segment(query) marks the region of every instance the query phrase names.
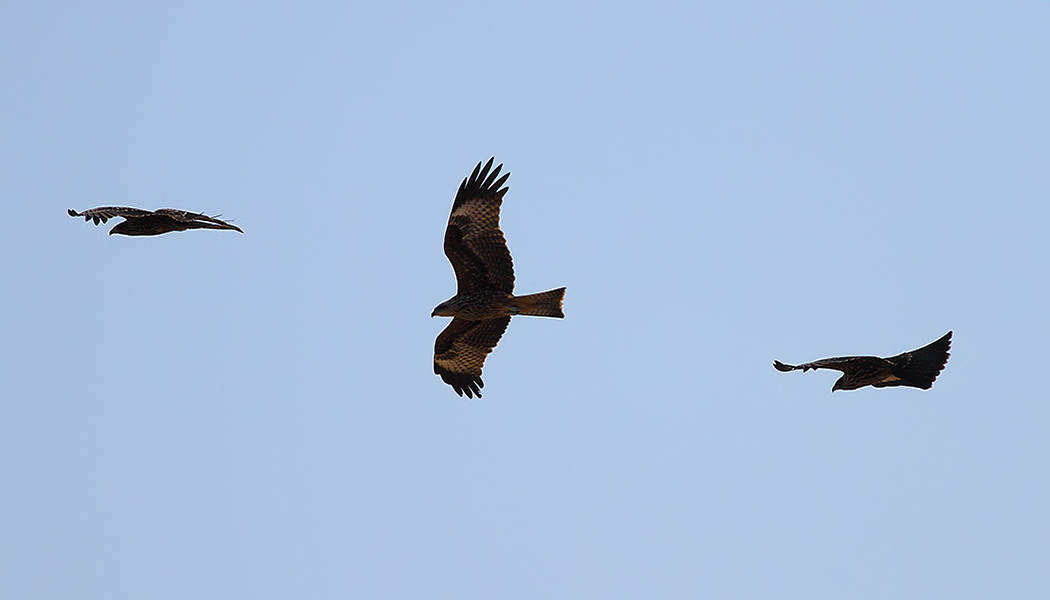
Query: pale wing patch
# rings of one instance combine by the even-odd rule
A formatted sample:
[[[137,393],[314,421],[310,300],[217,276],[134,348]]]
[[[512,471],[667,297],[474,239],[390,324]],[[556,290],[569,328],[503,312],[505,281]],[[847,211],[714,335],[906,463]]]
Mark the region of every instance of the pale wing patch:
[[[435,363],[446,370],[458,373],[480,376],[485,359],[492,350],[467,345],[458,340],[453,344],[452,349],[435,358]]]
[[[510,316],[482,321],[469,321],[456,317],[438,337],[435,343],[434,371],[458,393],[467,395],[476,394],[480,397],[480,389],[483,385],[480,377],[482,368],[487,356],[498,343],[510,321]]]
[[[486,204],[491,201],[479,198],[464,201],[460,206],[454,208],[451,214],[452,217],[459,216],[465,216],[473,218],[479,213],[484,211],[486,208]]]
[[[499,224],[500,202],[487,198],[476,198],[465,201],[451,212],[450,218],[463,217],[467,219],[464,236],[467,237],[491,230],[498,230]]]

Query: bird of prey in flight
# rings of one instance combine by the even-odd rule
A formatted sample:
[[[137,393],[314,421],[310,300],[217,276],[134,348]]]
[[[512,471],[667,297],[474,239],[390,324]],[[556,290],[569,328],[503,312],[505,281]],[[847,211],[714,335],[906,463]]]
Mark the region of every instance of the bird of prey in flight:
[[[832,390],[853,390],[869,385],[876,387],[906,386],[930,390],[934,381],[945,366],[948,359],[952,332],[950,331],[941,338],[921,348],[889,358],[882,358],[871,356],[857,356],[828,358],[798,365],[789,365],[774,360],[774,366],[778,371],[787,372],[800,369],[804,372],[813,369],[834,369],[844,373],[834,384]]]
[[[131,236],[147,236],[158,235],[170,232],[194,229],[216,229],[233,230],[243,233],[240,228],[219,219],[202,214],[167,208],[151,211],[127,207],[99,207],[79,212],[71,209],[67,211],[70,216],[75,217],[83,216],[86,221],[94,221],[95,225],[107,222],[110,218],[121,217],[125,219],[110,230],[109,235],[117,234]]]
[[[563,318],[562,303],[566,287],[531,295],[513,296],[514,274],[511,255],[499,223],[501,203],[508,187],[501,187],[510,175],[499,176],[502,164],[490,172],[493,162],[491,158],[484,166],[479,162],[469,177],[463,180],[455,197],[444,238],[444,250],[455,271],[457,286],[457,295],[435,307],[432,316],[450,316],[454,319],[438,336],[435,344],[434,371],[461,396],[480,396],[482,367],[487,356],[499,342],[513,315],[530,315]]]

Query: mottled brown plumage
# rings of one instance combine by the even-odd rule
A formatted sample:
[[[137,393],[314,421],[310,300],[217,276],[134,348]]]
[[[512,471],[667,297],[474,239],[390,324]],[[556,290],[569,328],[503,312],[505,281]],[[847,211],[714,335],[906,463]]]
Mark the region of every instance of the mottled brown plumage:
[[[116,234],[132,236],[147,236],[158,235],[170,232],[194,229],[218,229],[233,230],[243,233],[240,228],[219,219],[202,214],[167,208],[150,211],[127,207],[100,207],[79,212],[69,208],[68,214],[73,217],[83,216],[86,221],[93,221],[96,226],[115,217],[123,217],[124,221],[115,225],[110,231],[110,235]]]
[[[948,360],[952,334],[950,330],[945,336],[927,346],[889,358],[882,358],[871,356],[858,356],[829,358],[798,365],[789,365],[774,360],[774,366],[778,371],[787,372],[800,369],[804,372],[813,369],[834,369],[844,373],[834,384],[832,390],[853,390],[869,385],[876,387],[908,386],[929,390]]]
[[[432,316],[452,316],[453,320],[438,337],[435,344],[434,371],[460,395],[480,397],[482,367],[487,356],[498,343],[509,323],[511,315],[531,315],[563,318],[562,304],[565,288],[524,296],[513,296],[514,274],[511,256],[499,224],[501,202],[508,189],[502,186],[510,174],[499,177],[502,164],[490,172],[494,159],[490,159],[484,166],[479,162],[470,177],[463,180],[454,201],[445,234],[444,250],[454,269],[457,281],[457,295],[434,308]]]

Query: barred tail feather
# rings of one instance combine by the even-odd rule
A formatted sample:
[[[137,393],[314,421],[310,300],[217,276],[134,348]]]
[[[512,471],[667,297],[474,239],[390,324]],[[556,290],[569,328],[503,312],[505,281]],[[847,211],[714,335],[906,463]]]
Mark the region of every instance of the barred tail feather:
[[[560,318],[564,318],[562,307],[563,298],[566,288],[562,288],[540,293],[514,297],[512,307],[517,309],[517,314]]]

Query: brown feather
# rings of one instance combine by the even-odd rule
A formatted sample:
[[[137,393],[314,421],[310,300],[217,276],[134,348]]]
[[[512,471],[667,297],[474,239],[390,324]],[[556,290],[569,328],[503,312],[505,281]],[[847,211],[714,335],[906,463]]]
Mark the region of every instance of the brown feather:
[[[93,220],[95,225],[107,222],[110,218],[121,217],[125,220],[113,227],[108,233],[132,236],[153,236],[175,231],[184,231],[192,229],[216,229],[233,230],[244,233],[239,227],[216,218],[202,214],[168,208],[151,211],[128,207],[99,207],[81,212],[70,209],[66,212],[71,216],[76,217],[83,216],[87,222]]]
[[[509,172],[497,180],[502,164],[489,174],[492,158],[482,170],[480,161],[471,176],[462,182],[455,199],[446,230],[444,250],[454,269],[457,280],[457,293],[464,293],[479,289],[495,289],[509,294],[514,290],[514,273],[511,255],[499,223],[502,200],[509,187],[500,188],[509,176]]]
[[[483,165],[479,162],[470,176],[461,183],[452,207],[444,239],[444,250],[454,269],[457,281],[457,295],[435,307],[432,316],[453,316],[453,320],[438,337],[435,344],[434,371],[460,395],[480,396],[482,368],[486,357],[498,343],[513,315],[522,314],[563,318],[562,304],[565,288],[523,296],[514,296],[514,271],[511,255],[499,223],[502,200],[509,188],[503,186],[510,174],[500,175],[502,164],[492,170],[493,158]]]
[[[834,383],[832,390],[852,390],[869,385],[880,388],[885,387],[905,386],[923,389],[930,389],[938,375],[943,370],[950,355],[949,351],[952,334],[950,330],[946,335],[934,342],[911,352],[906,352],[891,358],[881,358],[873,356],[857,356],[829,358],[798,365],[790,365],[774,360],[774,366],[778,371],[787,372],[800,369],[804,372],[813,369],[831,369],[840,371],[844,374]]]
[[[435,344],[434,371],[461,396],[465,394],[469,399],[474,396],[481,397],[480,389],[484,386],[481,376],[484,363],[487,356],[498,343],[510,322],[510,317],[506,316],[493,319],[474,321],[456,318],[439,334]]]

